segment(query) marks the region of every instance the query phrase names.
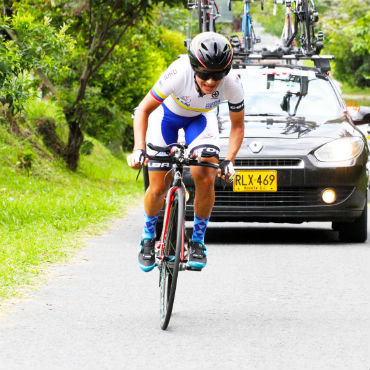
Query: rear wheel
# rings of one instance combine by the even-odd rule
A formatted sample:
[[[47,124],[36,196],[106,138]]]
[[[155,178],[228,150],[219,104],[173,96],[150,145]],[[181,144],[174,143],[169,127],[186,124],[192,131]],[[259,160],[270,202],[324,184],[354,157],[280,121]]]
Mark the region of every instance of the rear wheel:
[[[252,51],[253,53],[254,42],[253,38],[253,34],[252,34],[247,37],[246,48],[247,46],[247,52],[251,53]]]
[[[352,243],[364,243],[367,239],[367,201],[366,203],[365,208],[361,216],[355,220],[351,223],[333,222],[333,229],[339,232],[339,239],[341,242]]]
[[[293,20],[291,14],[289,14],[291,13],[287,14],[285,20],[285,24],[282,35],[282,42],[285,47],[291,46],[292,42],[289,44],[290,39],[292,38],[293,32]]]
[[[303,34],[301,35],[302,37],[302,43],[305,50],[306,54],[311,54],[313,50],[312,48],[311,41],[311,32],[310,34],[311,28],[310,9],[309,7],[308,0],[303,0],[302,5],[303,3],[303,10],[302,8],[304,20],[303,21],[303,26],[302,30]]]
[[[207,15],[207,14],[203,8],[204,0],[198,0],[198,18],[199,30],[200,34],[202,32],[208,31],[207,28],[207,19],[205,18]]]
[[[178,188],[175,192],[169,210],[168,209],[169,214],[166,232],[164,239],[163,254],[162,259],[159,266],[160,270],[159,287],[160,285],[160,309],[161,327],[164,331],[168,326],[172,312],[176,289],[180,260],[181,245],[184,239],[184,191],[182,188]]]

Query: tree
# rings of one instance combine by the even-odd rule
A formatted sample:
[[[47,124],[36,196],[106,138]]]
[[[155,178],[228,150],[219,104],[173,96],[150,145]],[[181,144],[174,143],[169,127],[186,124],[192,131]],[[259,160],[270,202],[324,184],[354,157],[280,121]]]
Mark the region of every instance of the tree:
[[[351,86],[370,87],[370,27],[369,29],[370,15],[369,4],[368,0],[353,0],[350,2],[343,0],[331,0],[325,2],[326,8],[325,15],[323,22],[328,39],[328,51],[335,55],[335,74],[341,81],[347,81]]]
[[[77,170],[80,148],[83,141],[83,127],[85,112],[84,106],[87,89],[91,79],[100,69],[119,45],[124,35],[133,25],[150,19],[151,13],[155,7],[161,5],[161,0],[110,0],[106,1],[94,0],[65,1],[57,0],[36,0],[31,2],[27,0],[13,3],[16,12],[30,12],[40,19],[46,16],[61,24],[69,24],[70,35],[76,40],[76,47],[70,57],[70,63],[63,76],[64,80],[59,91],[54,85],[54,90],[62,104],[69,129],[68,143],[65,154],[65,159],[68,166],[72,171]],[[59,77],[51,72],[49,77],[45,72],[45,82],[47,78],[52,86]],[[167,0],[165,4],[170,5],[181,4],[182,0]],[[27,35],[17,35],[19,43],[23,42],[27,43]]]
[[[157,15],[154,16],[152,25],[144,22],[128,31],[109,59],[91,79],[85,96],[86,120],[84,131],[100,140],[115,153],[120,152],[120,148],[130,150],[133,144],[132,127],[132,112],[149,90],[162,72],[181,54],[186,52],[184,45],[184,35],[157,25]]]
[[[6,116],[8,121],[16,123],[14,117],[18,112],[22,112],[25,102],[34,92],[33,86],[35,82],[32,71],[36,72],[49,88],[54,90],[53,86],[46,77],[43,71],[47,73],[65,68],[63,62],[64,62],[63,55],[73,49],[74,42],[66,33],[68,27],[65,25],[57,29],[51,25],[50,18],[45,17],[38,21],[30,13],[26,12],[21,13],[16,16],[11,16],[10,8],[5,8],[0,26],[0,99],[2,106],[2,114]],[[12,30],[17,29],[17,34]]]

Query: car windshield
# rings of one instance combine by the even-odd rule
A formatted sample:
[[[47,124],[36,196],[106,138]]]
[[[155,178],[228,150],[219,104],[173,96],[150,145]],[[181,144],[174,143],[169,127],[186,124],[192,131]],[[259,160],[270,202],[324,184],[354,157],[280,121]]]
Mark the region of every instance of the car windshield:
[[[315,71],[307,71],[272,68],[250,68],[242,71],[241,76],[245,94],[245,116],[280,116],[303,117],[307,120],[313,120],[319,123],[335,119],[343,115],[343,109],[340,104],[330,83],[324,79],[316,77]],[[228,108],[227,104],[221,104],[219,110],[220,115],[228,115]]]

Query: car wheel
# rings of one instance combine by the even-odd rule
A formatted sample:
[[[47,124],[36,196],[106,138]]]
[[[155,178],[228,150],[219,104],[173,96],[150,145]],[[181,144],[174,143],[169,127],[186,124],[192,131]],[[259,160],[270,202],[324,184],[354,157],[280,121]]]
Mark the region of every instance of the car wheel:
[[[367,239],[367,202],[366,202],[364,211],[363,211],[362,215],[351,223],[333,222],[333,229],[339,232],[339,239],[341,242],[352,243],[364,243]]]

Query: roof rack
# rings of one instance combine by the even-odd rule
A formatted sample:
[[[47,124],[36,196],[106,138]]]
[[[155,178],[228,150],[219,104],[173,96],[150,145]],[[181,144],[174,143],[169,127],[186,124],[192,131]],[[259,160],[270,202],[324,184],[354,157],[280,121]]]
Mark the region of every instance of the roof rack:
[[[234,66],[239,65],[243,66],[257,61],[258,62],[265,60],[272,60],[283,61],[287,62],[303,60],[312,60],[316,68],[320,69],[321,72],[327,74],[331,70],[330,61],[334,59],[334,55],[305,55],[297,53],[288,54],[284,54],[284,52],[279,49],[272,51],[265,49],[258,53],[249,54],[241,52],[234,52],[233,64]]]

